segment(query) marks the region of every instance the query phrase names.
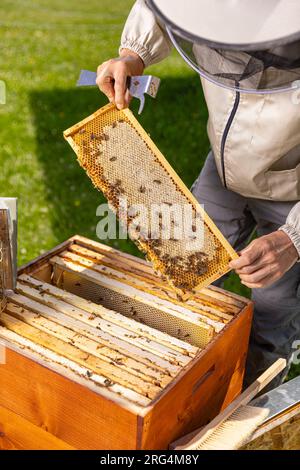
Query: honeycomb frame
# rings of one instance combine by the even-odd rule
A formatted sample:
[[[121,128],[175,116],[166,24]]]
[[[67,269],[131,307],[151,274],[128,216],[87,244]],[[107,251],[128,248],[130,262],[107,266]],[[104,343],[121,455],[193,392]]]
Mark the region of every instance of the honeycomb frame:
[[[162,257],[153,242],[146,238],[129,236],[153,264],[155,269],[165,278],[178,294],[184,297],[208,285],[230,271],[229,261],[238,257],[234,250],[193,195],[188,189],[139,123],[129,109],[119,110],[112,104],[108,104],[65,131],[64,136],[75,152],[79,163],[85,170],[95,187],[103,193],[113,209],[117,212],[119,208],[117,198],[124,193],[119,181],[110,177],[109,171],[115,175],[115,169],[119,167],[119,174],[124,174],[124,159],[130,165],[129,157],[125,150],[131,146],[133,154],[138,154],[135,165],[140,164],[141,181],[135,173],[136,184],[141,188],[145,177],[145,167],[154,168],[154,172],[160,171],[165,185],[169,185],[168,189],[175,197],[178,192],[178,200],[184,199],[191,206],[193,211],[203,219],[205,234],[209,237],[208,246],[214,245],[210,258],[205,258],[205,266],[201,273],[201,267],[204,262],[188,264],[187,260],[196,258],[184,258],[185,262],[184,268],[179,263],[172,263],[172,270],[166,254]],[[130,199],[142,199],[151,205],[154,198],[141,194],[137,195],[137,185]],[[108,170],[108,156],[110,162],[114,160],[114,170]],[[134,185],[132,177],[127,179],[131,182],[126,181],[127,189]],[[110,156],[113,148],[119,152],[117,156]],[[164,248],[172,252],[169,241],[169,247],[164,242]],[[119,142],[119,137],[124,138],[124,133],[128,140]],[[178,249],[184,251],[182,244]],[[140,159],[140,153],[145,155]],[[116,161],[121,159],[121,165]],[[197,273],[198,265],[200,267],[198,275]],[[155,203],[162,203],[161,199]],[[182,258],[181,255],[173,258]],[[109,145],[114,146],[109,150]],[[200,252],[205,257],[206,253]]]

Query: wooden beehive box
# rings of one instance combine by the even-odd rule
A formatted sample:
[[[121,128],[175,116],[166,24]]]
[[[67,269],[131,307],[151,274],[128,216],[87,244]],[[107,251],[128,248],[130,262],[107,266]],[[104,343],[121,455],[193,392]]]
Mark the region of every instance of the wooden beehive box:
[[[75,236],[19,270],[17,290],[9,298],[0,318],[0,341],[6,345],[6,359],[0,366],[0,448],[50,449],[72,448],[81,449],[166,449],[171,442],[211,419],[241,391],[252,313],[252,303],[248,300],[214,287],[202,289],[193,299],[183,302],[174,296],[171,288],[158,278],[149,264],[142,260],[79,236]]]

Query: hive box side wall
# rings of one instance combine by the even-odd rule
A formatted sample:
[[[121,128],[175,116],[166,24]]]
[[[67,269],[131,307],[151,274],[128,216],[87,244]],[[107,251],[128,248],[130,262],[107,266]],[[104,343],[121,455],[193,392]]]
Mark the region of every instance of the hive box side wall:
[[[6,363],[0,365],[0,405],[36,426],[45,430],[62,441],[78,449],[136,449],[137,435],[137,416],[129,411],[122,408],[115,403],[22,355],[6,347]]]
[[[189,373],[182,377],[180,381],[176,380],[174,384],[149,411],[144,418],[143,431],[143,437],[141,445],[143,449],[165,449],[170,442],[210,421],[241,392],[252,317],[252,307],[250,303],[237,318],[227,325],[219,337],[212,341],[205,351],[200,354],[197,362],[193,364]]]
[[[18,275],[23,274],[30,274],[35,271],[40,267],[48,260],[53,256],[63,251],[80,237],[76,235],[72,236],[74,237],[71,237],[65,241],[60,244],[56,246],[52,249],[42,254],[25,264],[21,266],[18,270]]]
[[[1,406],[0,407],[0,450],[75,450],[74,448],[40,427],[35,425],[13,412]]]

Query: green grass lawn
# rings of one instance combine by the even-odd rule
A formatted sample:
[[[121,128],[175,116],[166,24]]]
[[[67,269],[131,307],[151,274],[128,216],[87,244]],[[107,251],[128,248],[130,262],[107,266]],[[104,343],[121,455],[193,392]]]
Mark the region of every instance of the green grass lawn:
[[[86,2],[78,0],[2,0],[0,7],[1,52],[0,57],[0,79],[5,81],[7,89],[7,105],[0,105],[0,196],[17,196],[19,200],[19,264],[22,264],[76,233],[96,239],[95,228],[97,224],[96,207],[105,200],[94,188],[76,161],[75,155],[62,136],[63,131],[105,104],[108,100],[96,89],[76,89],[75,84],[81,68],[95,70],[101,62],[117,54],[120,36],[125,19],[133,1],[125,0],[90,0]],[[207,111],[197,75],[187,67],[174,52],[166,61],[148,70],[162,79],[160,91],[155,101],[148,98],[143,115],[138,119],[186,184],[190,186],[199,173],[209,149],[209,144],[206,132]],[[131,241],[109,241],[114,246],[135,254],[139,254]],[[242,287],[234,275],[227,282],[226,287],[248,296],[249,291]],[[133,103],[132,108],[136,113],[138,103]]]

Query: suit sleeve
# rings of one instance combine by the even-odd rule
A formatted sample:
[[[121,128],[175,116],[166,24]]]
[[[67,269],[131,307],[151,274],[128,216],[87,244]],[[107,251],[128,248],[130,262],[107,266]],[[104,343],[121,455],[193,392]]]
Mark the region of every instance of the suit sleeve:
[[[121,40],[120,50],[124,48],[131,50],[138,54],[143,61],[146,67],[155,63],[159,62],[168,56],[171,50],[172,46],[167,34],[162,25],[160,24],[151,10],[146,4],[144,0],[137,0],[134,5],[126,21],[122,35]]]
[[[289,213],[286,222],[283,226],[280,227],[280,230],[283,230],[290,238],[294,244],[298,252],[299,257],[300,259],[300,201],[293,206],[293,207]]]

